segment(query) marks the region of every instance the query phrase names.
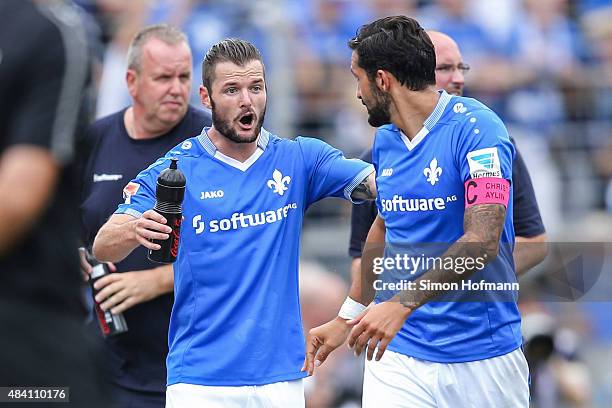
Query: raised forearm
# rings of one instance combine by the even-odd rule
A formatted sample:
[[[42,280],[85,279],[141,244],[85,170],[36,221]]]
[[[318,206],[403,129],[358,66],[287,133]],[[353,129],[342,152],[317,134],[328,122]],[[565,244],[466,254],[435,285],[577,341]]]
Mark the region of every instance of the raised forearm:
[[[520,276],[530,269],[544,260],[548,253],[548,245],[546,241],[546,234],[542,234],[529,238],[517,236],[515,246],[513,253],[514,262],[517,275]]]
[[[123,259],[133,251],[139,244],[151,250],[157,250],[162,247],[152,240],[165,240],[169,238],[169,234],[173,230],[167,225],[167,221],[161,214],[153,210],[149,210],[144,212],[139,219],[127,214],[114,214],[99,231],[94,241],[93,250],[94,255],[98,260],[106,262],[117,262]]]
[[[419,307],[447,291],[436,289],[449,285],[444,284],[458,283],[464,280],[496,258],[499,251],[499,240],[503,228],[506,211],[504,206],[496,204],[487,204],[472,207],[466,210],[464,217],[464,235],[453,244],[441,257],[444,262],[436,263],[435,267],[431,269],[415,280],[414,290],[407,290],[399,294],[400,301],[413,310]],[[447,264],[456,265],[458,259],[462,259],[464,272],[460,273],[441,267]],[[466,264],[467,258],[475,261]]]
[[[163,265],[153,269],[158,275],[157,281],[159,282],[158,291],[158,295],[164,295],[162,294],[172,293],[174,289],[174,278],[173,267],[172,263],[167,265]]]
[[[102,262],[119,262],[129,255],[139,244],[135,231],[135,224],[137,219],[129,215],[122,214],[112,216],[101,228],[95,238],[92,250],[95,258]]]
[[[373,285],[376,276],[373,271],[373,263],[375,258],[379,258],[384,255],[385,233],[385,225],[383,219],[377,216],[369,231],[361,258],[357,258],[353,261],[351,273],[352,281],[349,296],[353,299],[367,306],[373,300],[375,292]]]

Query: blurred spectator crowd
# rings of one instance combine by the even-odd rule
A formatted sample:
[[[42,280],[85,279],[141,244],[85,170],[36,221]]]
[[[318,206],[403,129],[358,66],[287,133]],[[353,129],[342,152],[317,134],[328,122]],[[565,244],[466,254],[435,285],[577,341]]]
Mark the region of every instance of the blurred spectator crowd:
[[[466,95],[481,99],[504,119],[525,155],[536,187],[544,219],[551,233],[564,215],[582,215],[593,210],[612,210],[612,143],[610,119],[612,114],[612,2],[608,0],[350,0],[260,0],[252,2],[203,0],[74,0],[91,17],[92,35],[98,40],[99,78],[98,117],[116,111],[129,103],[124,81],[126,48],[133,34],[144,25],[161,22],[177,25],[187,33],[194,55],[194,81],[200,82],[202,56],[213,43],[225,37],[243,37],[255,43],[263,52],[267,69],[270,107],[266,125],[276,133],[289,136],[301,134],[322,138],[339,147],[348,155],[358,155],[371,144],[373,131],[366,122],[364,109],[355,97],[355,86],[348,70],[350,51],[345,44],[361,24],[383,15],[404,14],[415,17],[426,27],[446,32],[457,41],[471,69],[466,78]],[[193,102],[198,105],[197,88],[193,86]]]

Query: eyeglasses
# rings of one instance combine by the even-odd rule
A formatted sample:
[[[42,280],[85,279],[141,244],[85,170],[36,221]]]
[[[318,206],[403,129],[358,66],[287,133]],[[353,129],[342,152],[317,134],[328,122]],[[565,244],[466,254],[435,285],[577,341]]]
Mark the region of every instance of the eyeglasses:
[[[462,74],[466,74],[470,69],[470,67],[468,64],[460,63],[455,66],[450,64],[441,65],[435,68],[435,70],[445,74],[448,74],[453,72],[457,70],[461,71]]]

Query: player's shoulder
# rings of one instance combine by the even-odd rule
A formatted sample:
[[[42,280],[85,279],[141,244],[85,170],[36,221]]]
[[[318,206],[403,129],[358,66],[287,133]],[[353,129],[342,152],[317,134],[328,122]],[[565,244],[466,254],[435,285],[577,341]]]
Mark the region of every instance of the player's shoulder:
[[[477,126],[477,122],[481,121],[481,125],[486,125],[491,123],[500,124],[504,124],[496,113],[483,103],[473,98],[455,96],[449,101],[449,105],[444,116],[445,121],[448,122],[457,124],[462,127],[467,127],[471,128]]]
[[[205,151],[204,147],[201,141],[201,134],[188,138],[182,141],[169,150],[164,157],[165,159],[176,158],[180,159],[189,160],[196,159],[202,156]]]
[[[153,170],[154,173],[160,171],[168,166],[171,159],[175,158],[178,159],[179,167],[180,168],[193,161],[201,157],[205,151],[205,150],[199,139],[200,135],[186,139],[167,151],[165,155],[159,158],[145,169],[145,173]]]
[[[392,124],[387,124],[377,128],[375,134],[377,135],[382,134],[380,135],[389,134],[399,134],[400,130],[396,125]]]
[[[471,98],[455,96],[451,99],[444,115],[443,120],[447,125],[452,125],[448,128],[452,133],[452,138],[455,142],[460,143],[467,140],[473,140],[496,138],[508,139],[508,132],[503,122],[495,112],[478,100]]]
[[[387,124],[377,128],[375,133],[373,145],[373,150],[378,150],[382,147],[384,147],[394,143],[400,138],[401,131],[396,125],[392,124]]]
[[[279,148],[279,152],[285,153],[294,152],[303,154],[327,148],[331,148],[331,146],[324,141],[315,137],[309,136],[299,135],[292,139],[284,138],[269,132],[269,145]]]

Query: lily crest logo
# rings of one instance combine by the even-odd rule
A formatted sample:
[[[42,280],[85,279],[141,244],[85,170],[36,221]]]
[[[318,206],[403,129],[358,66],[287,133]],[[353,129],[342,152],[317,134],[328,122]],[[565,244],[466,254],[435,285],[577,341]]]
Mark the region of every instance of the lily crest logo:
[[[429,167],[424,169],[423,174],[427,177],[426,181],[430,183],[432,186],[436,184],[435,183],[439,181],[439,177],[441,176],[442,172],[442,168],[438,167],[438,163],[436,158],[433,158],[429,165]]]
[[[288,190],[287,184],[288,185],[292,179],[288,176],[283,176],[279,170],[275,169],[271,179],[267,181],[267,186],[274,191],[272,193],[277,193],[281,196],[285,194],[283,193]]]

